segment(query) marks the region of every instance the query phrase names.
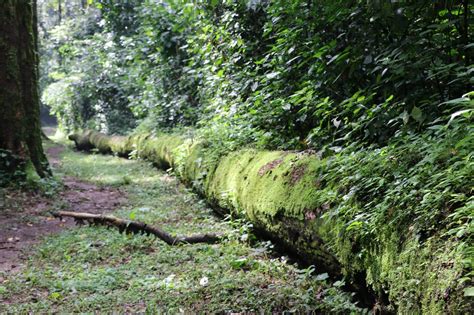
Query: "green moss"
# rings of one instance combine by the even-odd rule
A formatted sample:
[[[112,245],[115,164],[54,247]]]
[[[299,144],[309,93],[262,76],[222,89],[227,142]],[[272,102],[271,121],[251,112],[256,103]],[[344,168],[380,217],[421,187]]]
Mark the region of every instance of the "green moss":
[[[231,154],[223,158],[219,164],[209,186],[210,197],[220,200],[226,205],[230,205],[238,209],[244,209],[247,216],[252,219],[258,219],[264,224],[273,223],[275,218],[282,215],[288,218],[304,221],[307,216],[311,221],[317,218],[324,212],[325,200],[318,189],[318,175],[321,170],[322,161],[313,157],[277,151],[260,152],[253,150],[243,150]]]
[[[205,188],[207,181],[211,178],[210,174],[212,174],[216,166],[216,162],[206,153],[206,149],[202,143],[191,140],[186,140],[182,145],[175,149],[174,154],[176,158],[176,169],[177,173],[182,179],[185,182],[192,185],[200,194],[205,194],[206,190]]]
[[[110,137],[106,136],[105,134],[97,133],[92,133],[90,137],[90,141],[94,146],[96,148],[100,151],[99,152],[104,154],[112,152],[111,150],[111,146],[109,142],[110,141]]]
[[[399,312],[404,313],[445,314],[464,313],[466,305],[462,295],[462,284],[458,281],[463,272],[462,257],[462,252],[453,239],[443,241],[436,235],[425,242],[420,243],[414,235],[406,241],[401,252],[393,250],[384,252],[380,264],[380,270],[374,270],[368,265],[369,277],[374,277],[373,271],[379,271],[381,279],[388,283],[389,300],[396,301]]]
[[[121,136],[113,136],[109,138],[108,144],[110,147],[111,152],[113,152],[120,156],[127,157],[128,157],[131,151],[127,150],[126,145],[126,139],[128,138]]]
[[[33,164],[30,160],[28,160],[25,166],[26,181],[29,185],[34,186],[39,182],[41,178],[38,174]]]
[[[144,137],[136,136],[136,142],[140,157],[150,160],[154,163],[159,167],[164,168],[168,168],[174,165],[174,158],[173,151],[182,144],[184,140],[180,136],[168,135],[162,135],[154,137],[148,136]]]
[[[290,247],[295,248],[309,261],[320,264],[335,275],[339,274],[339,265],[329,253],[327,248],[321,238],[309,227],[320,223],[319,214],[322,202],[315,187],[317,183],[313,173],[319,168],[321,161],[296,154],[274,151],[259,152],[255,150],[242,150],[230,154],[222,159],[208,182],[207,191],[207,197],[220,207],[231,210],[239,216],[243,216],[250,220],[258,227],[269,233]],[[304,170],[297,179],[293,177],[295,169]]]

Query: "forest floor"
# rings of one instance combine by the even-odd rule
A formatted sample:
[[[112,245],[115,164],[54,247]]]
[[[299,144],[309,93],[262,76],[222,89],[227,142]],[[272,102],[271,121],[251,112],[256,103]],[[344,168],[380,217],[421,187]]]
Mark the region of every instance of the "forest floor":
[[[351,294],[340,291],[343,281],[329,282],[327,274],[318,274],[314,267],[302,269],[274,251],[271,242],[259,240],[253,235],[251,225],[242,220],[217,218],[203,200],[187,189],[175,178],[145,162],[95,154],[81,154],[62,144],[46,142],[46,149],[56,177],[55,184],[49,184],[51,189],[40,194],[24,191],[4,191],[2,214],[0,218],[0,244],[0,313],[49,312],[91,312],[104,311],[137,312],[165,310],[169,312],[210,312],[281,311],[360,312],[350,300]],[[151,236],[121,234],[116,230],[98,226],[75,227],[71,219],[61,221],[50,216],[51,211],[62,210],[98,213],[112,212],[116,216],[160,226],[172,234],[183,235],[210,232],[224,233],[227,237],[218,244],[201,244],[170,246]]]
[[[22,269],[27,258],[26,250],[39,242],[43,236],[57,233],[66,228],[74,226],[72,220],[58,220],[50,216],[52,210],[67,209],[72,211],[98,213],[111,212],[127,200],[119,189],[104,186],[102,187],[82,181],[74,177],[66,176],[62,180],[63,188],[54,199],[32,191],[24,191],[12,190],[5,193],[0,214],[0,226],[5,228],[0,229],[0,272],[16,272]],[[65,148],[60,145],[52,145],[46,149],[50,164],[56,170],[60,163],[60,155]]]

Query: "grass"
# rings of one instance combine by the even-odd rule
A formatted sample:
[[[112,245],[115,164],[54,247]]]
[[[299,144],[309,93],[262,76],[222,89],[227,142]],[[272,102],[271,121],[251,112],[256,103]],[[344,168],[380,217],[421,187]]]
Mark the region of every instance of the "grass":
[[[32,251],[28,266],[22,273],[5,276],[6,280],[0,286],[0,312],[18,313],[35,312],[88,312],[107,311],[155,313],[161,311],[171,312],[269,312],[302,311],[357,313],[362,312],[351,301],[351,295],[340,290],[342,282],[330,283],[326,274],[318,274],[314,268],[300,269],[275,253],[270,242],[256,240],[248,223],[231,219],[221,220],[215,217],[205,203],[171,176],[154,168],[146,162],[101,155],[87,155],[67,149],[61,155],[62,164],[56,171],[57,177],[72,176],[100,185],[120,187],[128,197],[128,203],[113,214],[118,216],[142,221],[161,226],[169,232],[175,234],[186,234],[207,232],[221,232],[228,235],[224,241],[215,245],[204,244],[169,246],[153,237],[136,235],[129,236],[101,227],[83,227],[67,230],[56,236],[48,238]]]

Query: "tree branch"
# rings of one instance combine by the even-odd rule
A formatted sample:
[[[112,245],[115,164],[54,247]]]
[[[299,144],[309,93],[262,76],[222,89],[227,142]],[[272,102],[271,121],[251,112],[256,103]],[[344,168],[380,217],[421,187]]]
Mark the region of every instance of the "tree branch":
[[[86,213],[63,211],[53,212],[53,216],[58,218],[67,217],[71,217],[75,219],[76,223],[80,224],[84,224],[85,221],[91,224],[110,226],[118,228],[120,232],[127,232],[135,234],[141,233],[142,234],[153,235],[161,239],[169,245],[176,245],[184,243],[194,244],[195,243],[217,243],[222,237],[222,235],[214,234],[200,234],[189,236],[183,236],[175,237],[164,231],[160,228],[155,226],[150,226],[145,223],[141,222],[121,219],[110,215],[106,215]]]

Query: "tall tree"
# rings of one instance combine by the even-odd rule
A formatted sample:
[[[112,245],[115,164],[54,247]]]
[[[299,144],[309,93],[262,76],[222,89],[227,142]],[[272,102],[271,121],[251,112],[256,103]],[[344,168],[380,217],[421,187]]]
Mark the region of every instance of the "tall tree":
[[[39,114],[38,69],[37,23],[36,0],[1,0],[0,5],[0,149],[3,153],[0,159],[15,157],[16,163],[5,162],[0,164],[3,169],[2,172],[16,172],[20,167],[29,175],[35,173],[42,177],[50,175],[49,166],[42,147]]]
[[[62,18],[62,7],[61,0],[58,0],[58,24],[61,24]]]

